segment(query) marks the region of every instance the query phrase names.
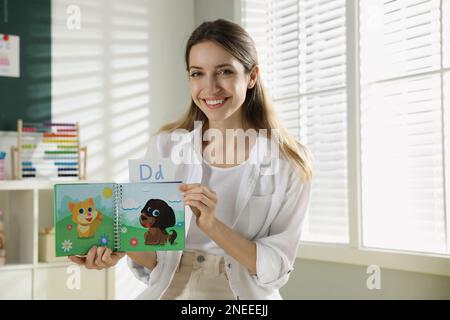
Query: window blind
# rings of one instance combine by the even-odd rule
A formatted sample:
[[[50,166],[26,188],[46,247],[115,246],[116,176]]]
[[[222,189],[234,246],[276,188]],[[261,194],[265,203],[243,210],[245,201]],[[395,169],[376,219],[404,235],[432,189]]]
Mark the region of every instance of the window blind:
[[[444,167],[449,158],[449,146],[444,137],[450,123],[444,111],[449,102],[445,92],[449,92],[448,74],[444,69],[448,61],[448,28],[450,16],[447,1],[433,0],[424,1],[412,0],[396,0],[384,2],[361,0],[360,5],[361,135],[362,189],[362,225],[364,246],[425,252],[448,253],[448,223],[445,211],[445,199],[448,195],[448,178],[446,187],[445,172],[449,170],[450,166]]]
[[[305,221],[301,240],[307,241],[341,243],[348,243],[347,139],[346,88],[346,49],[345,0],[243,0],[242,5],[242,23],[255,41],[260,62],[261,76],[273,101],[277,112],[283,123],[293,135],[310,148],[315,157],[314,166],[316,174],[313,189],[310,208]]]

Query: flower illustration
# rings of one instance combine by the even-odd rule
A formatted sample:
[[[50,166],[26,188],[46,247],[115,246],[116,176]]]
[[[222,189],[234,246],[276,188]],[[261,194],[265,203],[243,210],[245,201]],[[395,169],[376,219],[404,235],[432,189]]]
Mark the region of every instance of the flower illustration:
[[[134,237],[134,239],[133,237],[130,241],[130,245],[133,246],[137,246],[138,244],[138,239]]]
[[[64,252],[69,252],[72,248],[72,242],[69,240],[64,240],[62,243],[62,247],[61,247]]]
[[[128,231],[126,227],[125,226],[121,228],[121,232],[123,233],[127,233],[127,231]]]
[[[101,234],[98,244],[100,246],[107,246],[109,242],[109,239],[107,235],[103,234],[102,236]]]

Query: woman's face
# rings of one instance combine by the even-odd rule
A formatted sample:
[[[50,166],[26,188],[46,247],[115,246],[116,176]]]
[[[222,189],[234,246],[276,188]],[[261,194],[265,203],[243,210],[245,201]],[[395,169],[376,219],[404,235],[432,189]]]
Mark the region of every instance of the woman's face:
[[[246,74],[244,70],[244,66],[236,58],[223,48],[215,43],[210,41],[206,41],[192,46],[189,56],[189,79],[192,98],[196,105],[200,108],[210,121],[214,122],[227,120],[227,124],[231,125],[230,121],[237,126],[241,125],[241,107],[245,101],[247,89],[254,85],[258,70],[255,68],[253,72]]]

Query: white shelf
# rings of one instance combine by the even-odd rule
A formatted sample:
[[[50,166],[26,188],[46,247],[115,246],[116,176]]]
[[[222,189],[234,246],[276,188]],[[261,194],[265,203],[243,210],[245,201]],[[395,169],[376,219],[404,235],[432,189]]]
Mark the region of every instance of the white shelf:
[[[52,268],[67,267],[75,264],[67,259],[67,262],[38,262],[37,266],[35,267],[40,268]]]
[[[55,184],[60,183],[80,183],[80,184],[89,182],[90,183],[101,182],[103,181],[87,180],[61,180],[63,179],[55,180],[34,180],[28,179],[30,180],[0,180],[0,190],[51,190]]]
[[[54,183],[47,181],[41,181],[37,180],[33,181],[25,180],[2,180],[4,181],[0,181],[0,190],[6,190],[4,191],[15,190],[31,190],[50,189],[53,187]]]
[[[5,271],[22,270],[32,269],[33,268],[33,264],[6,264],[0,266],[0,272]]]
[[[69,266],[76,266],[70,260],[58,262],[39,262],[39,250],[38,241],[39,229],[43,227],[50,227],[54,226],[53,209],[53,187],[55,183],[85,183],[86,181],[73,180],[69,181],[54,181],[24,180],[22,181],[0,181],[0,206],[3,210],[5,216],[6,246],[6,264],[0,266],[0,288],[8,288],[12,290],[0,290],[0,299],[83,299],[87,297],[94,299],[113,299],[114,278],[111,272],[104,270],[88,270],[82,267],[79,272],[81,288],[76,290],[71,289],[68,282],[73,275]]]

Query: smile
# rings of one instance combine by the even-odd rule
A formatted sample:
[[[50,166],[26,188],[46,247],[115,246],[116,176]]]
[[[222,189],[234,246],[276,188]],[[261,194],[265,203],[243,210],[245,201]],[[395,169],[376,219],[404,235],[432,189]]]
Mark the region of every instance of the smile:
[[[211,109],[216,109],[222,107],[226,102],[229,98],[224,98],[222,99],[203,99],[203,100],[208,108]]]

